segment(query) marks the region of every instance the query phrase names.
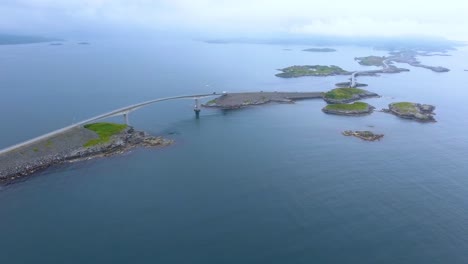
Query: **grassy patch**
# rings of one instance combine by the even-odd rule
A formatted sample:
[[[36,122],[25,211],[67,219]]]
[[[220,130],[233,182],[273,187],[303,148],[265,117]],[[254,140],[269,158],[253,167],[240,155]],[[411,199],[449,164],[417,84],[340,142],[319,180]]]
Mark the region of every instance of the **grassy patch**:
[[[369,106],[367,103],[361,102],[355,102],[352,104],[335,104],[327,105],[325,108],[329,110],[348,111],[365,111],[367,110]]]
[[[281,69],[279,70],[283,72],[275,75],[278,77],[287,78],[292,78],[306,76],[325,76],[345,74],[350,74],[350,73],[337,66],[333,65],[329,66],[319,65],[310,65],[296,66],[298,65]]]
[[[419,111],[419,110],[413,103],[407,102],[400,102],[396,103],[392,103],[391,105],[399,112],[404,113],[418,113]]]
[[[84,144],[85,147],[89,147],[100,144],[108,142],[112,136],[119,133],[126,128],[128,128],[126,124],[104,123],[94,123],[92,124],[88,124],[84,126],[84,127],[97,133],[99,137],[99,138],[90,140]]]
[[[386,58],[385,57],[375,56],[369,56],[365,57],[360,57],[356,58],[359,64],[366,66],[383,66],[383,62]]]
[[[366,91],[361,89],[355,88],[337,88],[325,93],[325,98],[334,99],[350,99],[356,94],[362,94],[366,92]]]

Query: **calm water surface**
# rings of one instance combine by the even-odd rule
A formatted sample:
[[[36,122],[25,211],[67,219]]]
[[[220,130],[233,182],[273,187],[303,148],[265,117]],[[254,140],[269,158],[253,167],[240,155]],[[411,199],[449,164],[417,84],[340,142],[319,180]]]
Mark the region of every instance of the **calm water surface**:
[[[164,102],[132,113],[130,122],[137,128],[175,138],[176,144],[164,149],[139,149],[125,155],[62,166],[49,170],[26,181],[0,189],[0,263],[406,263],[468,263],[468,133],[466,92],[468,51],[451,51],[452,57],[421,57],[424,63],[449,67],[451,72],[442,74],[411,67],[409,73],[359,78],[383,97],[367,100],[379,109],[394,101],[412,101],[437,105],[437,123],[425,124],[404,120],[382,113],[361,117],[326,116],[320,110],[325,104],[320,100],[302,101],[292,105],[272,105],[232,111],[203,110],[199,121],[194,118],[191,101]],[[337,53],[306,53],[301,46],[217,45],[188,41],[91,41],[91,45],[79,45],[69,42],[60,47],[44,44],[0,46],[0,107],[3,122],[0,147],[4,147],[115,108],[158,97],[216,91],[325,91],[345,77],[281,79],[275,77],[276,69],[297,64],[334,64],[350,70],[364,68],[352,60],[356,56],[382,55],[386,52],[353,47],[337,47]],[[386,134],[382,142],[366,142],[342,136],[341,131],[349,129],[369,129]]]

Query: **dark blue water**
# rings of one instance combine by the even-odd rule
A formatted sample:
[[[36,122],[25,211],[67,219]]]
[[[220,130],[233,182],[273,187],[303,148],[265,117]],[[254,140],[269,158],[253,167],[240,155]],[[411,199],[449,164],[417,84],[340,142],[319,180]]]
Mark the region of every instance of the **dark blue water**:
[[[358,79],[384,97],[368,100],[379,109],[394,101],[412,101],[435,104],[439,123],[422,124],[379,113],[363,117],[344,117],[324,115],[320,110],[325,104],[320,100],[302,101],[292,105],[272,105],[232,111],[203,110],[199,121],[194,118],[191,101],[175,101],[158,104],[132,113],[131,122],[135,127],[157,134],[174,133],[175,145],[164,149],[139,149],[125,155],[62,166],[0,190],[0,263],[468,263],[468,124],[465,119],[468,112],[466,84],[468,76],[463,70],[468,60],[468,51],[452,51],[453,57],[429,57],[420,59],[425,63],[449,67],[452,72],[440,74],[412,67],[410,73]],[[274,77],[275,69],[295,64],[335,64],[351,70],[363,68],[352,60],[357,56],[386,54],[380,51],[351,47],[338,47],[338,53],[307,53],[295,46],[288,52],[280,46],[246,45],[216,45],[187,41],[94,41],[88,47],[67,43],[62,46],[34,45],[0,46],[0,109],[3,120],[0,147],[4,147],[103,112],[129,104],[166,96],[216,91],[326,91],[344,77],[281,79]],[[340,135],[341,131],[349,129],[369,129],[386,134],[382,142],[366,142]]]

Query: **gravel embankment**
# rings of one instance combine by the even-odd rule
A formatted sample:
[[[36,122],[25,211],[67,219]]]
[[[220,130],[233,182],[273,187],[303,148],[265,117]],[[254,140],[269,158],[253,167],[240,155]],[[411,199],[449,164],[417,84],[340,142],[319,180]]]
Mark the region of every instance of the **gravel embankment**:
[[[225,109],[232,109],[244,107],[252,105],[257,105],[264,104],[272,102],[287,103],[291,103],[297,100],[310,99],[323,98],[323,92],[249,92],[247,93],[231,93],[225,94],[203,105],[203,106],[208,107],[213,107]]]

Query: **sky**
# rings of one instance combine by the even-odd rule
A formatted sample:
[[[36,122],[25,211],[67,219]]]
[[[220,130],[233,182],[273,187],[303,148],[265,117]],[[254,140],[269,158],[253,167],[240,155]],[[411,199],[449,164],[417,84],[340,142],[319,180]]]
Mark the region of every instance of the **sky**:
[[[371,36],[383,36],[387,37],[412,35],[442,37],[454,40],[468,41],[468,0],[447,0],[443,1],[421,0],[389,0],[385,1],[355,0],[194,0],[14,0],[0,0],[0,32],[38,34],[61,34],[66,32],[127,29],[174,32],[215,36],[231,36],[240,37],[247,36],[287,34],[296,35]]]

